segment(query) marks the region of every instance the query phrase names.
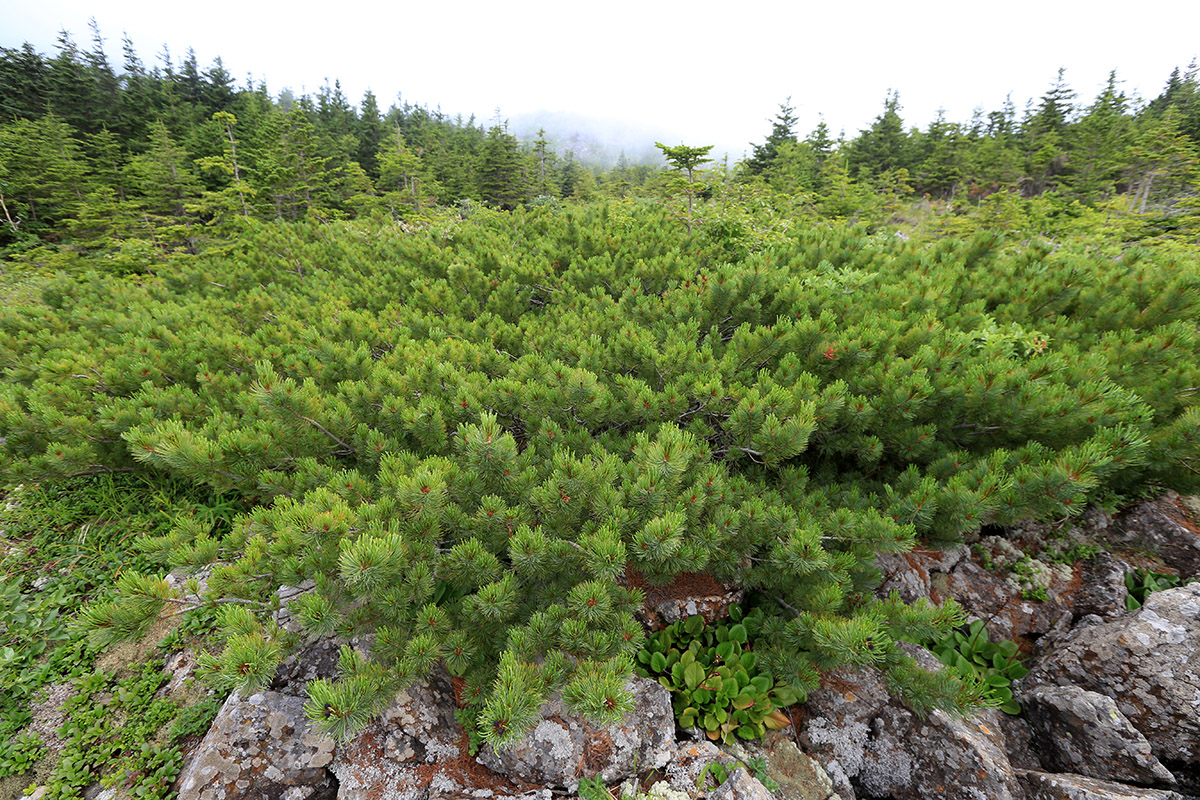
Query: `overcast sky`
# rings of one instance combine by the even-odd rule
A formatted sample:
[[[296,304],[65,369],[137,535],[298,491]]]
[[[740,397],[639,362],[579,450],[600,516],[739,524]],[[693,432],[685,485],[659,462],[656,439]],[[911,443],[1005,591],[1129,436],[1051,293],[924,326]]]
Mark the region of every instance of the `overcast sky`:
[[[4,2],[0,8],[0,44],[14,47],[26,41],[52,55],[57,31],[66,27],[83,49],[90,47],[89,17],[98,19],[113,65],[120,67],[122,34],[127,31],[148,66],[167,43],[176,62],[193,46],[203,68],[219,55],[241,85],[249,73],[276,94],[283,88],[312,91],[336,77],[355,105],[370,87],[385,108],[400,94],[407,101],[490,120],[498,106],[506,118],[539,111],[573,113],[616,123],[636,136],[692,145],[712,144],[735,159],[764,138],[779,104],[790,95],[804,135],[824,116],[833,133],[855,134],[878,114],[888,89],[898,90],[906,125],[925,126],[942,107],[951,121],[968,121],[974,108],[999,109],[1010,92],[1019,110],[1046,91],[1061,65],[1080,99],[1090,101],[1115,68],[1127,93],[1156,97],[1174,66],[1184,68],[1200,51],[1200,3],[1195,0],[1143,0],[1137,3],[1012,0],[1008,2],[806,2],[619,0],[590,4],[542,0],[506,3],[497,1],[264,3],[253,0],[200,2],[43,0],[36,2]]]

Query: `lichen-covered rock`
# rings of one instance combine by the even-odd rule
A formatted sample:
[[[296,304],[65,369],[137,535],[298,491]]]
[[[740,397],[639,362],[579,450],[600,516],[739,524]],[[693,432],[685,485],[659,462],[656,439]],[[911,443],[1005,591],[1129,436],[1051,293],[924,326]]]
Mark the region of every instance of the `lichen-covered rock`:
[[[1027,600],[1019,590],[1003,578],[968,559],[964,559],[948,574],[933,575],[933,589],[935,598],[954,598],[964,607],[970,619],[985,620],[993,640],[1010,640],[1030,634],[1040,635],[1049,631],[1058,619],[1069,614],[1066,593],[1069,584],[1055,576],[1047,588],[1047,599],[1043,601]]]
[[[947,574],[965,558],[969,557],[969,551],[965,545],[959,545],[947,550],[914,550],[902,553],[877,554],[875,564],[880,571],[883,579],[876,592],[878,596],[885,597],[895,590],[904,601],[910,603],[922,598],[930,598],[932,593],[932,574]]]
[[[244,698],[235,693],[228,698],[180,778],[178,800],[332,800],[337,788],[328,769],[334,754],[334,742],[310,725],[304,714],[302,699],[273,692],[260,692]]]
[[[1111,621],[1073,630],[1055,649],[1033,662],[1030,674],[1023,679],[1017,691],[1023,695],[1039,685],[1073,685],[1111,697],[1120,711],[1150,744],[1153,754],[1175,775],[1184,791],[1194,792],[1200,785],[1200,583],[1150,594],[1142,608]]]
[[[877,672],[840,670],[830,674],[799,711],[799,734],[805,749],[821,763],[842,800],[860,797],[889,797],[898,800],[1018,800],[1023,796],[1005,749],[1005,737],[999,712],[990,709],[964,720],[936,711],[921,719],[889,697]],[[923,648],[906,647],[925,668],[938,668],[938,661]]]
[[[339,674],[340,654],[340,647],[351,644],[350,640],[338,637],[326,637],[309,643],[287,654],[281,661],[269,686],[274,691],[301,697],[305,696],[308,683],[320,678],[327,679],[335,678]]]
[[[673,790],[685,792],[690,796],[695,796],[699,791],[701,776],[709,765],[715,763],[731,769],[736,760],[705,739],[692,742],[685,742],[678,745],[664,770],[669,784]]]
[[[894,800],[1021,800],[1023,793],[1004,750],[995,711],[984,712],[971,719],[960,719],[936,710],[923,719],[898,705],[887,705],[874,721],[857,781],[867,796],[890,797]]]
[[[314,589],[316,585],[314,580],[309,579],[296,586],[281,586],[275,591],[280,606],[272,615],[273,621],[283,629],[292,633],[302,633],[302,627],[299,619],[294,616],[289,608],[290,603]]]
[[[1022,770],[1019,776],[1025,788],[1025,800],[1188,800],[1183,796],[1173,791],[1137,787],[1069,773],[1057,774]]]
[[[1039,686],[1023,694],[1020,698],[1034,735],[1034,744],[1043,766],[1054,772],[1067,772],[1106,780],[1145,784],[1174,784],[1174,778],[1152,753],[1150,745],[1143,736],[1118,709],[1112,698],[1074,686]]]
[[[999,733],[1010,764],[1015,769],[1023,769],[1042,770],[1043,766],[1040,760],[1033,750],[1033,732],[1023,716],[1016,716],[998,712],[993,719],[998,723]]]
[[[1176,570],[1184,577],[1200,576],[1200,528],[1189,505],[1176,493],[1168,492],[1162,497],[1137,505],[1120,516],[1115,525],[1104,532],[1108,541],[1132,546],[1149,551],[1157,556],[1169,567]]]
[[[477,761],[495,772],[539,785],[562,787],[575,791],[581,777],[598,777],[606,783],[619,782],[641,770],[661,768],[667,764],[674,750],[674,721],[668,689],[651,680],[635,677],[625,686],[633,693],[634,709],[619,725],[599,726],[567,710],[560,698],[552,698],[540,709],[541,721],[519,741],[497,751],[485,745]]]
[[[708,800],[772,800],[772,795],[760,781],[752,776],[743,768],[733,770],[719,787],[708,793]]]
[[[837,797],[830,777],[818,762],[802,752],[790,738],[791,728],[780,731],[768,731],[764,739],[730,743],[723,746],[725,751],[743,763],[760,757],[765,765],[767,774],[779,787],[772,792],[776,800],[832,800]]]
[[[827,675],[820,688],[811,693],[799,712],[799,733],[806,750],[817,759],[828,775],[836,792],[845,800],[855,800],[857,795],[851,781],[859,776],[865,757],[865,748],[871,732],[871,724],[890,698],[876,671],[840,669]]]
[[[1107,553],[1101,553],[1081,563],[1081,587],[1073,599],[1073,611],[1076,618],[1093,614],[1105,619],[1112,619],[1126,612],[1125,599],[1127,595],[1125,576],[1131,569],[1127,563]]]
[[[339,749],[331,768],[341,784],[337,800],[436,800],[440,798],[465,797],[476,791],[491,792],[490,797],[523,797],[530,787],[519,787],[479,767],[467,753],[465,738],[454,716],[454,695],[448,676],[437,672],[428,679],[398,693],[392,703],[353,740]]]

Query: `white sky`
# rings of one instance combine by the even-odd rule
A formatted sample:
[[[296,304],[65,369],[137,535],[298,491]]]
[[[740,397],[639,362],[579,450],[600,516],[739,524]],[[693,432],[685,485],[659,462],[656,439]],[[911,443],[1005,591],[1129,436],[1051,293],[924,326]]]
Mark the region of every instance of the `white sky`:
[[[1030,0],[986,3],[968,1],[831,3],[691,0],[614,0],[596,5],[544,0],[506,3],[495,0],[265,3],[252,0],[186,3],[143,0],[43,0],[35,2],[0,3],[0,44],[12,47],[27,41],[52,56],[57,30],[66,27],[83,50],[90,48],[89,17],[98,19],[114,67],[121,66],[121,33],[128,32],[144,62],[151,66],[166,42],[177,62],[192,45],[203,69],[218,55],[241,85],[249,71],[275,94],[285,87],[313,90],[336,77],[353,104],[371,87],[385,109],[400,92],[407,101],[490,120],[498,106],[506,118],[537,111],[568,112],[621,123],[651,140],[696,145],[712,144],[735,159],[766,136],[779,103],[791,96],[801,136],[812,130],[822,112],[833,133],[855,134],[878,114],[888,89],[898,89],[906,126],[925,126],[942,107],[951,121],[968,121],[975,106],[997,110],[1010,91],[1019,111],[1050,86],[1060,65],[1080,99],[1089,102],[1115,68],[1126,92],[1150,99],[1160,92],[1171,70],[1200,55],[1200,3],[1195,0],[1145,0],[1141,2]]]

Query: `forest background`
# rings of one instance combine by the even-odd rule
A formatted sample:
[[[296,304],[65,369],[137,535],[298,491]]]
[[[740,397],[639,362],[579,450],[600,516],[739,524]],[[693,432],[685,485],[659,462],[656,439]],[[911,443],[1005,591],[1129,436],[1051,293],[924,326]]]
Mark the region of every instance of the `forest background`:
[[[234,218],[278,219],[388,217],[409,221],[438,207],[469,208],[473,202],[509,209],[525,204],[615,198],[662,200],[681,191],[670,170],[620,157],[612,168],[596,167],[571,149],[557,150],[545,135],[519,142],[500,114],[486,123],[404,103],[384,110],[370,90],[354,106],[335,80],[313,94],[272,96],[264,84],[238,86],[218,57],[205,68],[190,49],[179,63],[166,54],[148,68],[127,38],[121,68],[111,65],[94,22],[91,46],[80,46],[64,31],[52,56],[29,46],[0,49],[0,244],[5,259],[61,268],[79,256],[101,254],[115,270],[146,271],[173,253],[192,253]],[[1125,96],[1115,71],[1096,98],[1078,98],[1061,69],[1045,93],[1019,110],[1013,101],[960,122],[939,116],[923,129],[905,127],[899,94],[890,92],[872,125],[849,138],[836,138],[824,123],[802,133],[789,98],[781,104],[766,136],[742,162],[711,164],[699,191],[726,228],[818,219],[931,227],[934,234],[974,226],[966,217],[1046,235],[1070,230],[1119,228],[1124,241],[1195,239],[1200,90],[1195,62],[1170,74],[1160,95],[1145,103]]]

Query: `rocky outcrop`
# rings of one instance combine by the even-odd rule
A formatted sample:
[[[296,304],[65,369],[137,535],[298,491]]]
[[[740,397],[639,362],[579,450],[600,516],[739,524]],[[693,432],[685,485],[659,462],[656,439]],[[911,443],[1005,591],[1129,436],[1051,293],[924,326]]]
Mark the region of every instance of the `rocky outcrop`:
[[[1020,777],[1024,786],[1026,800],[1189,800],[1183,796],[1173,791],[1131,786],[1068,773],[1053,774],[1037,771],[1021,771]]]
[[[832,781],[819,763],[799,749],[792,739],[792,730],[788,728],[782,731],[768,731],[762,740],[735,742],[724,745],[724,751],[743,763],[749,763],[757,760],[765,766],[765,774],[778,786],[772,791],[776,800],[841,800],[834,791]]]
[[[634,709],[620,724],[601,726],[567,710],[560,698],[554,698],[542,706],[540,722],[517,743],[497,750],[485,745],[479,756],[479,763],[502,775],[542,786],[564,787],[574,792],[581,777],[598,777],[606,783],[619,782],[641,771],[664,767],[673,755],[675,723],[668,690],[656,682],[635,676],[625,687],[633,693]]]
[[[1078,619],[1088,615],[1095,615],[1105,619],[1112,619],[1126,612],[1125,599],[1127,595],[1125,576],[1132,569],[1127,563],[1111,554],[1102,552],[1084,561],[1081,565],[1081,588],[1074,597],[1073,608],[1074,617]]]
[[[1186,578],[1200,576],[1200,528],[1189,505],[1175,492],[1167,492],[1164,496],[1139,504],[1118,517],[1116,524],[1105,531],[1105,539],[1111,543],[1133,547],[1153,553],[1169,568]]]
[[[1074,686],[1038,686],[1022,696],[1025,714],[1034,733],[1034,745],[1044,765],[1055,772],[1066,772],[1098,778],[1146,785],[1173,784],[1174,778],[1152,753],[1150,744],[1120,711],[1112,698]]]
[[[1054,650],[1037,660],[1019,688],[1020,697],[1032,696],[1038,686],[1074,686],[1112,698],[1117,709],[1149,743],[1152,753],[1174,774],[1185,791],[1195,791],[1200,784],[1200,583],[1150,594],[1142,608],[1114,620],[1078,628],[1062,639]]]
[[[303,699],[273,692],[259,692],[244,698],[236,693],[228,697],[179,781],[179,800],[333,800],[338,788],[328,768],[334,757],[334,742],[312,727],[305,716]]]
[[[341,783],[337,800],[447,800],[464,797],[517,798],[549,800],[550,790],[510,781],[483,768],[469,755],[466,738],[454,715],[454,693],[448,675],[435,673],[432,677],[398,693],[392,703],[351,742],[339,748],[331,769]]]
[[[729,774],[727,779],[717,788],[708,793],[708,800],[772,800],[772,795],[760,781],[753,777],[743,768],[736,768]]]
[[[810,698],[801,712],[800,736],[825,769],[843,800],[859,797],[888,797],[898,800],[1019,800],[1023,794],[1004,748],[1005,741],[997,711],[988,711],[969,719],[960,719],[936,710],[922,719],[888,696],[879,677],[874,672],[839,672]],[[926,652],[918,659],[931,668],[937,661]]]

